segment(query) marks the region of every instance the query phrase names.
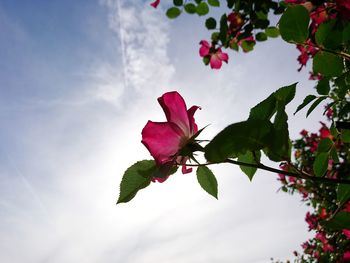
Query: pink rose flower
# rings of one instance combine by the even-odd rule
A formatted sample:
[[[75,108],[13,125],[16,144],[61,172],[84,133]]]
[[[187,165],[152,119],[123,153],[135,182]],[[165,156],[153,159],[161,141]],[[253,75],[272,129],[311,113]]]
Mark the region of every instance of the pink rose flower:
[[[181,95],[178,92],[174,91],[173,92],[169,92],[158,98],[159,103],[163,109],[167,119],[167,122],[156,122],[148,121],[142,132],[142,142],[146,147],[155,160],[158,165],[171,167],[179,163],[182,163],[182,173],[189,173],[193,170],[191,168],[187,169],[185,164],[189,157],[180,155],[180,150],[184,148],[193,136],[197,133],[198,129],[193,116],[196,111],[199,107],[197,106],[192,106],[188,111],[185,102]],[[160,182],[166,181],[167,177],[163,178],[153,178]]]
[[[152,7],[157,8],[158,4],[159,6],[160,0],[156,0],[150,4]]]
[[[210,44],[205,40],[200,41],[200,43],[201,46],[199,50],[199,55],[202,57],[208,57],[210,62],[210,65],[212,69],[220,69],[222,65],[222,61],[228,63],[228,58],[229,58],[227,53],[222,52],[221,48],[217,48],[216,50],[215,46],[210,46]]]

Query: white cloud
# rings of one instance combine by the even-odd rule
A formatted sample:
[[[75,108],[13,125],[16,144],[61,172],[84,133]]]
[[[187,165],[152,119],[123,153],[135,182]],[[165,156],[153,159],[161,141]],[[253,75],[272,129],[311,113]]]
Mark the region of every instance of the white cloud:
[[[100,1],[103,6],[107,6],[109,15],[109,25],[111,29],[117,36],[116,45],[118,48],[118,55],[122,64],[122,70],[119,70],[119,74],[112,71],[108,73],[114,77],[106,77],[114,80],[107,85],[98,85],[97,93],[97,97],[102,99],[109,95],[113,88],[113,84],[118,86],[118,94],[111,97],[118,97],[122,96],[123,101],[128,100],[130,96],[136,96],[141,97],[158,95],[157,91],[169,85],[171,79],[175,71],[174,67],[171,63],[168,56],[167,46],[169,41],[169,25],[167,20],[148,6],[148,3],[139,1],[117,1],[108,0],[106,1]],[[114,79],[117,74],[119,79]],[[96,70],[101,72],[101,69]]]

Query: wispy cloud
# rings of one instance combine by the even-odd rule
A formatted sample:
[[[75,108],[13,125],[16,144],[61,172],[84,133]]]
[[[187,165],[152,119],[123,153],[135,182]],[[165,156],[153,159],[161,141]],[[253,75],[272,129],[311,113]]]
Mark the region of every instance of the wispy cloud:
[[[139,97],[143,97],[148,95],[155,96],[155,92],[164,89],[164,87],[169,86],[170,81],[174,74],[175,70],[168,57],[169,29],[168,21],[161,14],[161,12],[155,12],[146,2],[140,1],[105,0],[99,2],[108,8],[110,29],[116,34],[116,41],[115,43],[118,48],[118,55],[121,59],[122,65],[118,73],[111,71],[107,72],[108,76],[113,75],[112,78],[105,75],[103,79],[112,79],[107,85],[98,85],[97,92],[97,97],[102,99],[107,97],[112,91],[114,85],[116,93],[110,98],[121,98],[124,103],[134,96]],[[97,75],[102,72],[106,72],[106,66],[102,64],[102,68],[97,68]]]

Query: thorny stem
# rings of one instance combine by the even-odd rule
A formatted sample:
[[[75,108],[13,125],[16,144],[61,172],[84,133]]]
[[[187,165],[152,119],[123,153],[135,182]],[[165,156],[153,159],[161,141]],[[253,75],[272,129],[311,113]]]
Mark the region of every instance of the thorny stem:
[[[294,172],[291,172],[278,169],[267,166],[261,163],[256,164],[248,163],[237,161],[231,159],[227,159],[219,163],[227,163],[238,165],[240,166],[253,167],[259,169],[265,170],[271,172],[281,174],[288,176],[291,176],[302,179],[309,180],[317,182],[328,183],[350,184],[350,180],[346,179],[335,179],[320,177],[313,176],[306,173],[302,171],[298,171],[298,173]],[[201,164],[186,164],[186,166],[190,166],[194,167],[211,165],[216,164],[220,164],[218,163],[220,162],[207,162],[209,163]]]

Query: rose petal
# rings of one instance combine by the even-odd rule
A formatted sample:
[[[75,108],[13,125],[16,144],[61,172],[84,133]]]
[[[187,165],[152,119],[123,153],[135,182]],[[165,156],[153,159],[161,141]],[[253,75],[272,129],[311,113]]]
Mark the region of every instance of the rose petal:
[[[228,62],[228,58],[229,58],[227,53],[223,53],[221,50],[221,48],[219,48],[217,52],[217,56],[220,57],[218,58],[227,63]]]
[[[142,142],[147,148],[151,154],[158,164],[163,164],[172,161],[174,157],[180,148],[181,138],[181,133],[179,133],[178,128],[175,124],[171,123],[163,122],[156,122],[148,121],[148,122],[142,131]]]
[[[222,65],[222,62],[220,58],[215,54],[213,54],[210,59],[210,65],[212,69],[220,69]]]
[[[159,6],[160,0],[156,0],[150,4],[152,7],[157,8],[158,4]]]
[[[187,112],[187,108],[184,100],[178,92],[174,91],[173,92],[169,92],[164,94],[162,97],[158,98],[158,101],[165,113],[168,122],[171,122],[177,125],[182,131],[184,136],[188,138],[189,138],[191,134],[189,120]]]
[[[197,109],[202,109],[198,106],[193,106],[187,111],[188,115],[189,121],[191,132],[191,134],[195,134],[198,130],[198,128],[195,122],[195,121],[194,117],[193,117]]]
[[[150,180],[153,182],[157,182],[162,183],[167,180],[168,177],[162,178],[154,177]]]
[[[192,172],[192,168],[190,167],[191,168],[187,168],[186,163],[189,159],[188,157],[182,157],[181,161],[180,162],[182,165],[182,173],[185,174],[190,173]]]
[[[201,46],[199,50],[199,53],[201,57],[207,56],[209,54],[210,46],[208,42],[204,40],[203,40],[201,41],[200,42]]]

